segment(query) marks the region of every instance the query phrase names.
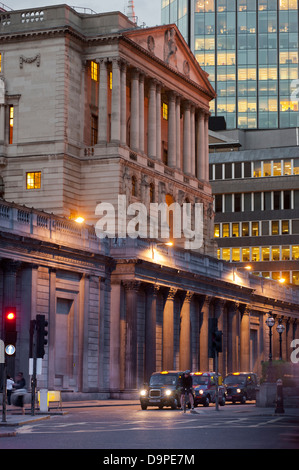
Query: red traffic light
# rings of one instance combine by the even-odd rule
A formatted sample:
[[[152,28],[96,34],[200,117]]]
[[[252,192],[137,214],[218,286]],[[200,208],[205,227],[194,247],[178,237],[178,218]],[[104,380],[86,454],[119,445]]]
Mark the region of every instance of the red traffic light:
[[[16,316],[15,313],[16,312],[10,311],[6,313],[6,316],[7,320],[12,321],[14,320]]]

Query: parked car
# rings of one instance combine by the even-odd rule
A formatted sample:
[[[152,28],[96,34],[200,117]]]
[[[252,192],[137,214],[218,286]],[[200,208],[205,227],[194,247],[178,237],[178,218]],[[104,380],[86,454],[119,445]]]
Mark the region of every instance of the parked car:
[[[237,402],[246,403],[247,400],[256,400],[256,391],[258,387],[258,379],[256,373],[246,372],[235,372],[227,375],[224,379],[224,384],[226,391],[226,400],[234,403]]]
[[[184,372],[176,371],[163,371],[153,373],[150,378],[149,384],[145,384],[140,391],[140,401],[142,410],[146,410],[148,406],[158,406],[160,410],[165,406],[170,406],[173,410],[180,406],[181,384],[181,377]]]
[[[217,376],[215,372],[195,372],[191,374],[193,379],[194,397],[194,405],[202,404],[204,406],[209,406],[210,403],[216,403],[216,386]],[[222,378],[220,374],[218,374],[218,402],[221,406],[225,406],[225,389],[222,383]]]

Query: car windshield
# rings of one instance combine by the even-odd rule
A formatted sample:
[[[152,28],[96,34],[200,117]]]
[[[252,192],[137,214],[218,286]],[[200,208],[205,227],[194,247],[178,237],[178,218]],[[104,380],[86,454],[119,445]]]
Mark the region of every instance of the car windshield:
[[[177,380],[177,376],[175,375],[168,374],[162,375],[164,374],[157,374],[159,375],[155,375],[151,376],[150,381],[150,386],[172,385],[176,385]]]
[[[229,376],[225,377],[224,382],[224,384],[228,385],[235,384],[245,384],[246,380],[246,377],[238,375],[237,376],[231,375],[233,376]]]
[[[192,375],[193,384],[194,386],[199,385],[208,385],[209,381],[209,378],[207,377],[200,376],[194,375],[193,377]]]

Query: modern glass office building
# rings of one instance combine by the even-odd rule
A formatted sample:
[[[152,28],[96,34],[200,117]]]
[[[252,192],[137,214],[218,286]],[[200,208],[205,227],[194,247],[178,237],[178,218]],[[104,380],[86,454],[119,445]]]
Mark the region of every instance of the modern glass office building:
[[[248,129],[269,129],[293,127],[299,127],[298,101],[299,97],[298,60],[298,0],[162,0],[162,23],[176,23],[202,68],[209,74],[209,78],[217,93],[217,97],[211,104],[212,115],[225,117],[227,129],[239,128]]]

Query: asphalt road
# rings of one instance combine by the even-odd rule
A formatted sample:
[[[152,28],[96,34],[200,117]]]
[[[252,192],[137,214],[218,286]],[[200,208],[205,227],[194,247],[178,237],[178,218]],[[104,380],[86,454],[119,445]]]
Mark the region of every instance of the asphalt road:
[[[149,408],[143,412],[138,404],[127,404],[115,406],[69,408],[65,415],[53,415],[48,419],[16,427],[16,436],[0,438],[0,449],[103,449],[97,456],[105,463],[116,463],[118,462],[104,462],[104,458],[119,458],[119,452],[114,454],[106,451],[116,449],[127,451],[125,455],[130,455],[130,451],[146,464],[196,464],[195,459],[200,458],[199,450],[214,449],[299,449],[299,424],[298,417],[289,414],[279,415],[258,412],[254,404],[238,405],[227,404],[216,411],[214,405],[208,408],[198,407],[195,413],[188,412],[185,414],[179,410]],[[164,461],[162,456],[160,462],[154,461],[148,462],[150,451],[160,449],[172,456],[174,461]],[[179,463],[177,454],[183,455]],[[135,452],[142,449],[148,452]],[[128,461],[119,463],[134,464]]]

